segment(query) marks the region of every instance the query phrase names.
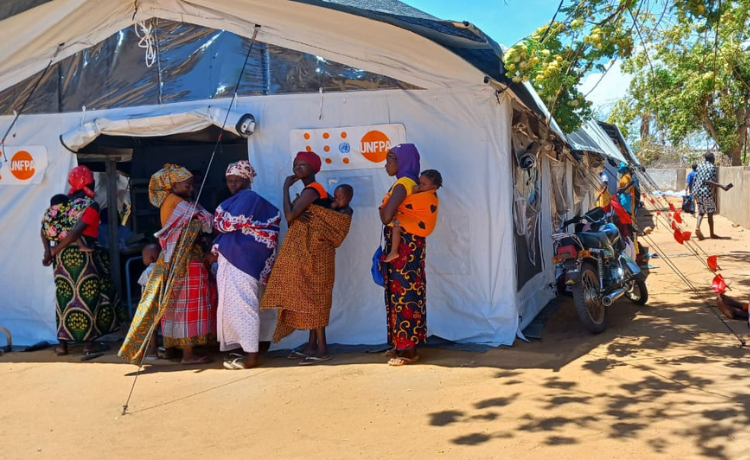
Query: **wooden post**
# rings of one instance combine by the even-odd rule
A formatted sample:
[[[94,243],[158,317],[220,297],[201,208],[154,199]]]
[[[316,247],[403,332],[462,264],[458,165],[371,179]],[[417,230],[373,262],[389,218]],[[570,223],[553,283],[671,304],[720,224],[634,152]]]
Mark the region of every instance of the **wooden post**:
[[[119,237],[119,214],[117,206],[117,189],[118,175],[116,167],[118,163],[113,159],[107,159],[106,164],[107,188],[108,230],[109,251],[111,271],[110,270],[111,279],[121,300],[123,298],[122,279],[120,260]]]

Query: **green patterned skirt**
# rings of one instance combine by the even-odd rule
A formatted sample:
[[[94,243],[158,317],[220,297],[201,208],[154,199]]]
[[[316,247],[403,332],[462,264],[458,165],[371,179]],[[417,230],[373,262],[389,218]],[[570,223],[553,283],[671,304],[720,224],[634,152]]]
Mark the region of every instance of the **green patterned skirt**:
[[[69,245],[55,257],[54,266],[56,293],[56,322],[58,339],[66,341],[90,341],[116,330],[126,314],[120,304],[110,278],[110,269],[108,256],[94,238],[83,237],[87,246],[95,248],[93,252],[81,252],[75,243]]]

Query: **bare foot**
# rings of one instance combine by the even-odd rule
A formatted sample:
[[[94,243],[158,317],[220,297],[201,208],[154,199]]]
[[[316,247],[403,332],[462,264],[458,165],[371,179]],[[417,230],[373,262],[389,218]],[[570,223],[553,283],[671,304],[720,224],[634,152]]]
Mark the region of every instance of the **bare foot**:
[[[383,262],[388,263],[389,263],[395,260],[399,257],[399,254],[397,253],[389,253],[383,260]]]
[[[246,357],[243,363],[245,369],[248,369],[256,367],[260,364],[258,353],[249,353]]]
[[[712,239],[727,239],[727,238],[720,236],[719,236],[715,234],[711,234],[710,237]]]
[[[61,344],[56,347],[55,347],[54,351],[57,356],[63,356],[68,354],[68,349],[66,344]]]

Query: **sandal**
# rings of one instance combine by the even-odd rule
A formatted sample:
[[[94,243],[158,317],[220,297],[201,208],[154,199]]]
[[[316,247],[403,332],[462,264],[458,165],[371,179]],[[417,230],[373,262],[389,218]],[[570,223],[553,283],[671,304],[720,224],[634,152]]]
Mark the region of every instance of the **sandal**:
[[[242,370],[246,369],[244,365],[244,357],[240,358],[235,358],[230,361],[224,361],[223,366],[225,369],[232,370]]]
[[[291,360],[304,359],[308,358],[308,355],[300,351],[294,350],[293,349],[287,357],[287,359]]]
[[[328,355],[320,357],[314,356],[308,356],[301,361],[299,363],[300,366],[304,366],[317,364],[328,361],[332,359],[332,355]]]
[[[398,367],[406,365],[412,364],[419,360],[419,355],[417,355],[412,358],[400,357],[396,357],[389,360],[388,363],[389,366]]]
[[[84,351],[83,354],[80,359],[82,361],[88,361],[102,356],[106,353],[99,351]]]

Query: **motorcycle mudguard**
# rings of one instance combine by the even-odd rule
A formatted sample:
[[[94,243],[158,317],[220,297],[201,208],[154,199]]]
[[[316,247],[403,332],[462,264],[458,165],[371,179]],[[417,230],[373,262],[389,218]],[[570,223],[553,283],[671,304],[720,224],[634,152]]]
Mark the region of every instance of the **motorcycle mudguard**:
[[[633,275],[635,279],[641,281],[645,281],[646,276],[641,270],[637,263],[630,258],[627,254],[621,252],[620,257],[621,263],[626,266],[626,267]]]

